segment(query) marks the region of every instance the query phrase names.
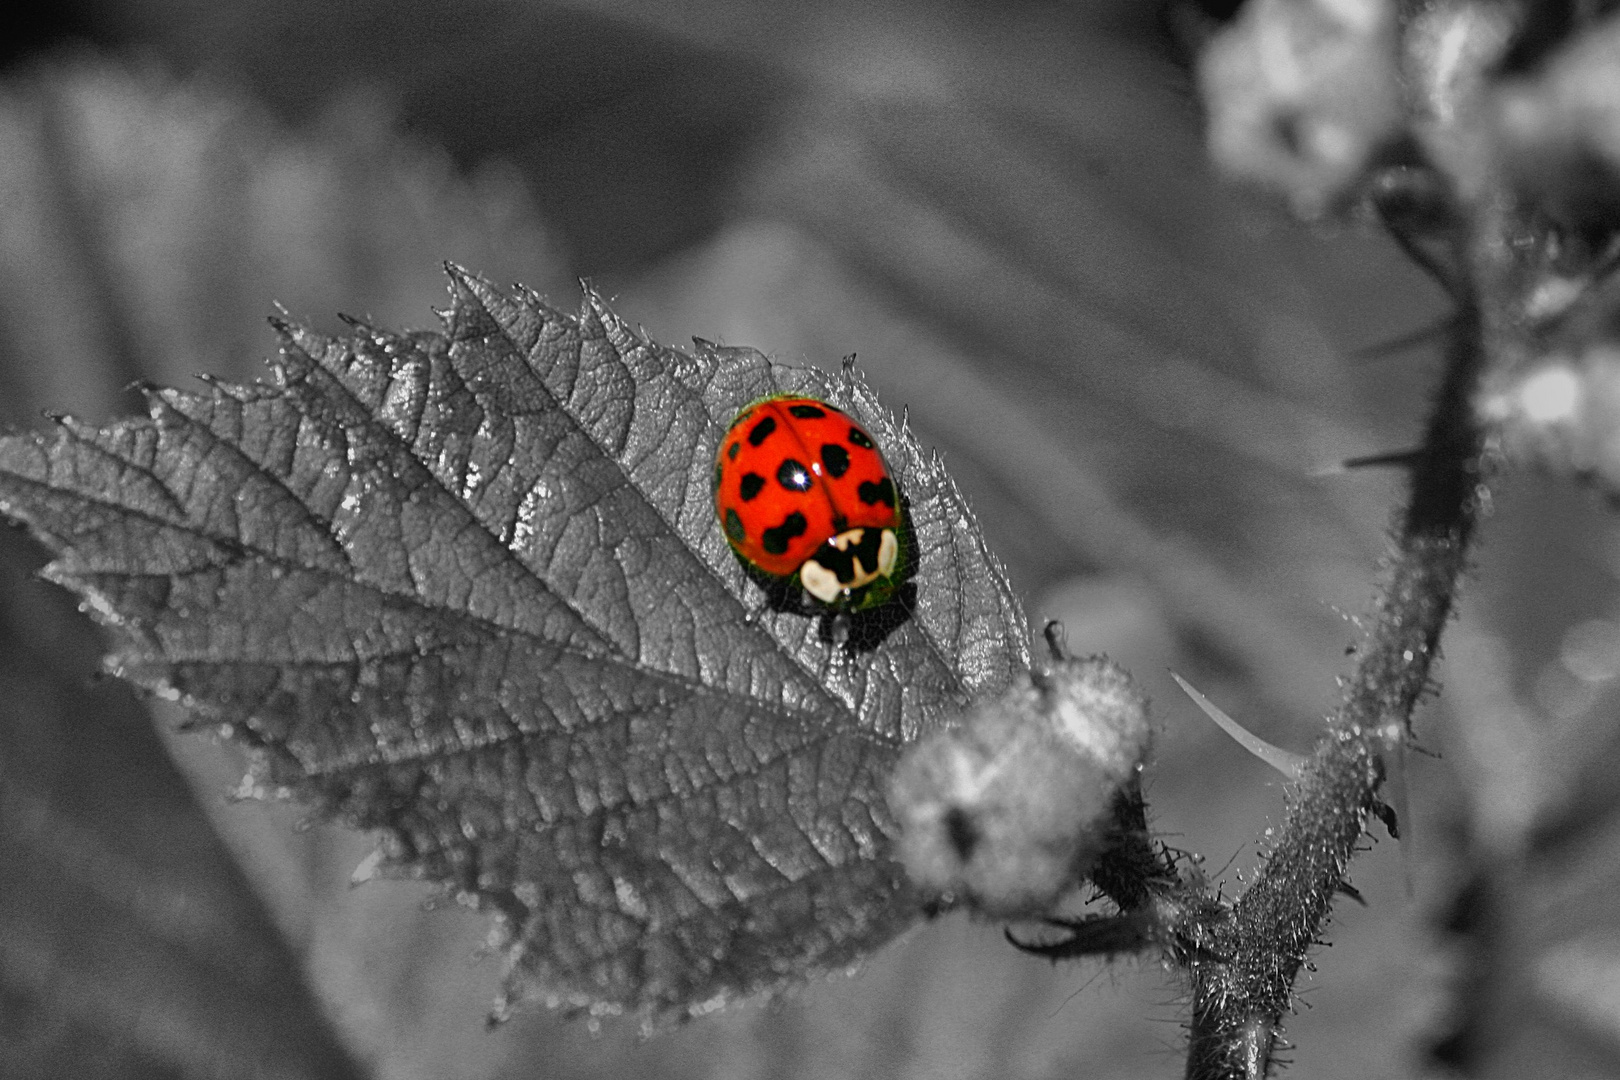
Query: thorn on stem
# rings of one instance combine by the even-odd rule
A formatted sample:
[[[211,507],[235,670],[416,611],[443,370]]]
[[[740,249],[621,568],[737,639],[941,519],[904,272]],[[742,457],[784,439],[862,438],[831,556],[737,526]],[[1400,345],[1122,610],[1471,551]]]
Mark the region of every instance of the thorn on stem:
[[[1151,920],[1141,913],[1114,915],[1094,915],[1076,919],[1050,918],[1043,920],[1048,926],[1063,930],[1068,936],[1046,943],[1020,940],[1010,929],[1003,929],[1006,940],[1019,950],[1054,962],[1086,956],[1109,955],[1141,951],[1153,942],[1154,932]]]
[[[1336,887],[1336,891],[1350,898],[1362,906],[1365,907],[1369,906],[1365,898],[1356,888],[1346,881],[1340,880]]]
[[[1313,472],[1311,476],[1320,477],[1342,475],[1353,470],[1372,467],[1391,466],[1406,468],[1415,467],[1421,459],[1422,451],[1416,447],[1402,450],[1384,452],[1347,458],[1336,464],[1323,467]]]
[[[1386,358],[1447,340],[1462,320],[1460,313],[1453,313],[1438,321],[1394,338],[1350,351],[1349,358],[1356,362],[1367,362]]]
[[[1199,708],[1224,731],[1248,751],[1280,772],[1291,781],[1299,779],[1308,760],[1305,756],[1293,753],[1269,743],[1245,729],[1178,674],[1171,670],[1170,675]]]

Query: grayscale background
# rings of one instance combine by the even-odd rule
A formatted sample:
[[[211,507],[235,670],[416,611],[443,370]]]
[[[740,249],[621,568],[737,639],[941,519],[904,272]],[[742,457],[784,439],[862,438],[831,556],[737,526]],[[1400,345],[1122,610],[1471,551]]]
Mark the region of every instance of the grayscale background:
[[[1267,740],[1308,750],[1373,590],[1401,480],[1395,472],[1320,473],[1347,456],[1399,449],[1416,440],[1438,359],[1420,350],[1369,361],[1353,353],[1441,317],[1443,295],[1368,226],[1300,226],[1267,200],[1223,185],[1206,164],[1192,78],[1154,4],[760,0],[93,1],[31,2],[0,69],[0,419],[26,427],[51,410],[102,422],[140,407],[131,382],[259,377],[276,305],[325,330],[345,311],[394,326],[434,326],[446,258],[573,307],[584,276],[657,340],[679,346],[695,335],[829,368],[853,352],[885,400],[944,454],[1036,620],[1063,618],[1075,649],[1105,651],[1134,670],[1153,696],[1157,743],[1147,787],[1157,829],[1237,889],[1282,808],[1281,782],[1197,714],[1165,675],[1172,667]],[[920,927],[851,973],[642,1042],[628,1022],[590,1028],[539,1012],[484,1030],[500,974],[478,918],[411,884],[346,885],[367,838],[304,822],[299,808],[229,801],[243,764],[233,748],[96,674],[101,645],[65,594],[31,577],[44,556],[18,532],[0,535],[0,1076],[204,1078],[998,1078],[1180,1076],[1185,1002],[1174,978],[1148,961],[1054,966],[1011,950],[998,927],[957,914]],[[1608,514],[1584,495],[1531,476],[1506,483],[1446,644],[1444,701],[1423,706],[1408,770],[1407,842],[1377,841],[1351,869],[1368,907],[1340,904],[1289,1025],[1301,1078],[1415,1077],[1423,1041],[1441,1030],[1459,967],[1436,927],[1458,884],[1458,838],[1516,790],[1512,750],[1469,748],[1460,717],[1538,733],[1568,765],[1605,746],[1617,702],[1620,549]],[[1613,936],[1616,859],[1594,856],[1572,885],[1528,899],[1532,974],[1591,933]],[[1580,1043],[1561,1040],[1557,988],[1541,994],[1541,1076],[1589,1067]]]

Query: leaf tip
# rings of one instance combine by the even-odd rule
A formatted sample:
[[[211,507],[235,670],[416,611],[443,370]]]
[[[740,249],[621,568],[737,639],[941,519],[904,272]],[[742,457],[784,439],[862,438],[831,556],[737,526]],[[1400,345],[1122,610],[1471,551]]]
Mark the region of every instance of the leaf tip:
[[[588,278],[581,278],[582,300],[579,320],[582,327],[599,326],[610,343],[621,353],[627,353],[647,343],[645,336],[637,334],[611,307],[608,301],[594,286]]]
[[[482,305],[484,295],[490,288],[489,283],[465,267],[448,260],[443,263],[443,268],[449,280],[449,292],[453,301],[452,310],[469,303]]]

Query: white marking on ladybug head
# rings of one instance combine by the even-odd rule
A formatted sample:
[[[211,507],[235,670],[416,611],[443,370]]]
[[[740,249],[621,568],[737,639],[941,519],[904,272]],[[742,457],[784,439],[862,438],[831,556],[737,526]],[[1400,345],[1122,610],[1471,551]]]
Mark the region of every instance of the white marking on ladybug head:
[[[898,539],[893,529],[883,529],[879,545],[877,575],[887,577],[894,573],[898,558]]]
[[[818,600],[827,604],[833,603],[845,588],[833,572],[823,567],[813,559],[805,562],[800,569],[800,581],[805,590]]]
[[[801,584],[809,594],[826,604],[833,604],[840,595],[863,587],[894,573],[898,559],[898,539],[893,530],[883,529],[880,534],[874,568],[868,569],[857,552],[851,554],[848,580],[841,580],[837,574],[812,558],[802,565],[799,572]],[[856,528],[837,534],[826,542],[840,553],[859,547],[865,539],[865,528]]]

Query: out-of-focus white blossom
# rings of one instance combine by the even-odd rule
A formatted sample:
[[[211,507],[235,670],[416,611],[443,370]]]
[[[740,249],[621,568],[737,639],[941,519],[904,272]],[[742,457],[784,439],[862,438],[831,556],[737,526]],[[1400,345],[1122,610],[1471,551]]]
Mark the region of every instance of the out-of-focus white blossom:
[[[1400,133],[1402,122],[1394,5],[1386,0],[1251,0],[1235,23],[1211,42],[1200,63],[1200,82],[1209,117],[1210,149],[1218,165],[1232,175],[1253,180],[1282,191],[1301,215],[1317,216],[1352,191],[1377,153]]]
[[[1482,419],[1499,427],[1501,445],[1511,460],[1537,464],[1560,474],[1577,476],[1590,480],[1611,497],[1620,496],[1620,345],[1601,341],[1577,355],[1552,356],[1483,394],[1479,407]]]
[[[1423,6],[1413,13],[1403,35],[1403,71],[1408,87],[1408,102],[1416,122],[1429,128],[1454,125],[1472,111],[1487,81],[1489,73],[1511,43],[1518,24],[1517,11],[1509,4],[1482,4],[1465,0],[1443,0]]]
[[[1471,199],[1495,183],[1497,172],[1494,149],[1483,135],[1490,77],[1519,30],[1519,8],[1510,4],[1477,3],[1472,0],[1438,0],[1415,9],[1403,31],[1400,55],[1411,131],[1431,161],[1445,173],[1456,193]]]

